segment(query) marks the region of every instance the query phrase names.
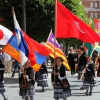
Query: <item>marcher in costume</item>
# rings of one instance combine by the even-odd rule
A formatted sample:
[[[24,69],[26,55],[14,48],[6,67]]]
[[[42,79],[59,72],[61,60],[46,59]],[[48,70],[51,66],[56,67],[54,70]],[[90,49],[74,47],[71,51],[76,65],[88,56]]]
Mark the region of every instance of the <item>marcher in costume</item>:
[[[44,92],[44,90],[45,92],[44,87],[48,87],[48,76],[47,78],[48,72],[46,66],[46,62],[44,62],[41,67],[39,71],[39,77],[37,81],[37,86],[41,86],[42,88],[42,92]]]
[[[78,64],[78,78],[79,80],[82,74],[83,69],[84,69],[87,63],[86,52],[84,51],[84,47],[82,46],[80,47],[79,48],[79,52],[80,54]]]
[[[34,86],[35,81],[34,80],[34,72],[30,65],[30,60],[28,60],[25,64],[25,66],[20,68],[22,69],[20,70],[22,70],[19,74],[19,86],[20,88],[19,95],[22,96],[22,99],[25,100],[23,99],[28,100],[27,98],[30,98],[30,100],[34,100],[35,89]]]
[[[8,96],[7,98],[4,93],[5,92],[4,83],[4,73],[5,67],[0,57],[0,92],[4,99],[4,100],[8,100]]]
[[[86,89],[85,95],[92,95],[92,91],[94,86],[97,86],[97,82],[95,77],[94,64],[92,58],[89,57],[88,60],[88,64],[86,66],[85,70],[85,74],[83,82],[83,86],[87,88]],[[90,92],[89,90],[90,87]]]
[[[63,100],[67,100],[67,97],[71,96],[70,84],[69,83],[66,77],[66,69],[64,65],[62,63],[63,61],[61,57],[57,57],[59,58],[56,58],[56,60],[55,73],[53,70],[52,77],[52,84],[54,88],[54,99],[56,100],[60,100],[58,99],[63,98]],[[66,84],[65,85],[64,80],[66,80]],[[55,79],[54,77],[55,74]],[[62,81],[62,85],[61,83]],[[63,87],[64,85],[65,87]],[[66,91],[65,89],[66,88]]]

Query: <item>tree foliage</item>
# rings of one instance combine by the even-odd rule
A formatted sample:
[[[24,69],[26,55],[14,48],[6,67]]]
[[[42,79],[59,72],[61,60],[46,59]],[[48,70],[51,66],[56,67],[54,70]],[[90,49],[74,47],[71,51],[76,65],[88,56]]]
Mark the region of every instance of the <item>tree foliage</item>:
[[[54,31],[54,13],[55,7],[54,0],[25,0],[26,12],[26,33],[33,38],[33,39],[42,41],[46,41],[47,38],[49,34],[51,27]],[[21,28],[23,28],[23,24],[22,21],[23,17],[22,12],[22,0],[0,0],[0,18],[1,16],[4,20],[5,21],[1,22],[0,23],[12,31],[14,31],[14,27],[12,13],[12,9],[11,11],[12,6],[14,6],[17,19],[19,23]],[[85,13],[85,11],[82,5],[80,4],[81,0],[58,0],[64,5],[72,12],[77,16],[83,20],[83,21],[87,23],[88,21],[88,19]],[[80,40],[72,39],[66,39],[66,42],[71,45],[75,44],[76,43],[82,43],[78,41]],[[61,39],[60,41],[62,41]]]

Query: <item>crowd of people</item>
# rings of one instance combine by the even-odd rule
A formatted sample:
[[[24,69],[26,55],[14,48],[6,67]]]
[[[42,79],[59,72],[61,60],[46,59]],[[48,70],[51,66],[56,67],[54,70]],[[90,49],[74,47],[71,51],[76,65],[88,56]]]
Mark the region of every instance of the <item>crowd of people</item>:
[[[24,66],[21,66],[20,63],[10,57],[11,56],[6,53],[2,53],[2,48],[0,48],[0,92],[4,99],[4,100],[8,100],[8,97],[4,94],[5,90],[4,85],[4,73],[7,74],[11,74],[11,77],[15,77],[14,76],[17,70],[19,74],[19,96],[23,97],[22,98],[22,100],[34,100],[35,90],[35,82],[37,82],[37,86],[41,86],[42,88],[40,92],[45,92],[45,87],[48,87],[48,74],[46,62],[44,62],[38,72],[37,72],[32,69],[30,60],[28,59]],[[82,80],[82,87],[79,88],[82,90],[86,89],[85,95],[92,95],[93,87],[97,86],[97,82],[96,77],[100,77],[100,54],[97,53],[94,57],[94,55],[90,57],[88,56],[86,51],[85,51],[83,46],[80,46],[79,49],[75,50],[71,47],[67,57],[69,66],[70,66],[71,70],[71,74],[72,76],[78,73],[78,74],[77,78],[81,80]],[[54,99],[57,100],[61,99],[65,100],[72,95],[71,93],[70,84],[67,78],[66,73],[66,68],[63,63],[63,59],[60,57],[56,57],[55,60],[55,65],[54,62],[51,62],[52,73],[51,74],[51,83],[54,89]],[[96,73],[96,69],[97,71],[97,76]]]
[[[80,46],[78,50],[75,51],[73,48],[74,47],[71,47],[68,55],[68,61],[69,65],[71,68],[71,75],[75,75],[73,74],[78,73],[78,77],[76,77],[80,80],[82,80],[83,84],[82,82],[82,87],[80,87],[80,90],[82,90],[86,89],[85,95],[92,95],[93,87],[97,86],[97,82],[96,77],[100,77],[99,74],[100,76],[100,63],[99,65],[100,61],[100,55],[97,51],[93,51],[93,54],[90,56],[88,56],[88,52],[86,50],[85,52],[84,46]],[[97,70],[97,74],[96,76],[96,72]],[[90,86],[90,91],[89,89]]]

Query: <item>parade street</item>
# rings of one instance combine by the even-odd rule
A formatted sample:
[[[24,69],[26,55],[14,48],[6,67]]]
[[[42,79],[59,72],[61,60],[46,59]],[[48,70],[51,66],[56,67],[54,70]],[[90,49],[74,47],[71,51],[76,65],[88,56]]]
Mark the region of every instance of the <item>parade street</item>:
[[[70,83],[72,92],[72,96],[67,99],[70,100],[100,100],[100,79],[98,76],[97,80],[98,82],[98,86],[96,87],[94,87],[92,96],[85,96],[85,90],[80,90],[81,85],[82,87],[82,82],[78,80],[77,79],[77,74],[73,76],[70,75],[70,72],[67,72],[67,77]],[[18,75],[17,73],[14,78],[10,77],[12,76],[8,74],[3,75],[5,76],[5,80],[6,92],[5,92],[6,94],[9,98],[9,100],[21,100],[23,99],[19,96],[19,92],[18,77],[17,79]],[[45,92],[39,92],[41,88],[42,87],[37,87],[37,82],[35,85],[36,91],[34,99],[35,98],[34,100],[54,100],[53,97],[53,89],[51,83],[51,75],[49,72],[48,77],[49,83],[49,87],[45,88]],[[3,98],[0,94],[0,100],[3,100]]]

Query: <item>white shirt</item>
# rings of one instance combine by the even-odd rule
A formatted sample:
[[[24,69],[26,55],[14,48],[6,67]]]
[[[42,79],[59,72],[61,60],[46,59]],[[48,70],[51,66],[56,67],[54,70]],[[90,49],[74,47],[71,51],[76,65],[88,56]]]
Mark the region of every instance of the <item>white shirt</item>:
[[[11,56],[6,53],[4,53],[4,61],[11,61]]]

